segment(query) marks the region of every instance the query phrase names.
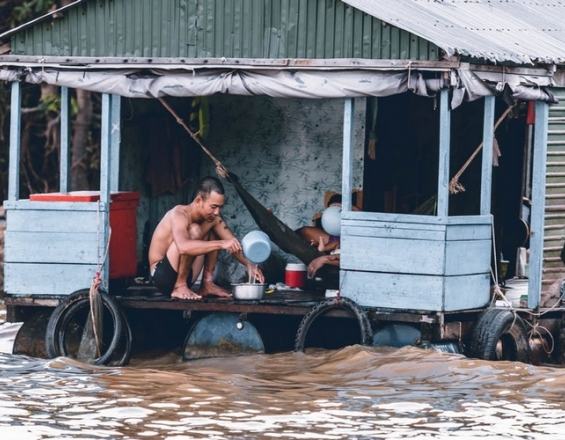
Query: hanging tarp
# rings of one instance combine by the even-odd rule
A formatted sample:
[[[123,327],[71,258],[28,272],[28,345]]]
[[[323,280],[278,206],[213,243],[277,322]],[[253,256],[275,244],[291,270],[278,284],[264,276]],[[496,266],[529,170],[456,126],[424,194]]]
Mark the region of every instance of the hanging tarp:
[[[445,86],[450,86],[455,90],[452,103],[453,109],[466,100],[472,100],[499,92],[507,85],[516,99],[537,99],[554,102],[553,96],[542,88],[552,84],[551,77],[547,76],[518,75],[492,72],[485,73],[464,69],[452,70],[449,78],[445,79],[442,72],[353,70],[349,71],[315,71],[239,70],[211,71],[178,72],[162,70],[141,71],[135,70],[114,70],[86,71],[58,70],[54,68],[29,68],[22,70],[3,68],[0,72],[0,80],[13,81],[17,79],[36,84],[43,83],[123,96],[130,98],[185,97],[224,94],[252,96],[259,95],[281,98],[342,98],[349,97],[388,96],[409,91],[421,96],[434,96],[436,91]]]

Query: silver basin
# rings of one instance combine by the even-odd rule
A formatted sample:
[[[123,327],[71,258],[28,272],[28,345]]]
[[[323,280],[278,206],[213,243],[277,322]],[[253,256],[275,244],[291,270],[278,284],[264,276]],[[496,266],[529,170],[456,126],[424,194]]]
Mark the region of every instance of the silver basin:
[[[233,284],[233,295],[235,299],[244,300],[258,300],[262,298],[266,289],[267,284],[259,284],[242,283],[238,284]]]

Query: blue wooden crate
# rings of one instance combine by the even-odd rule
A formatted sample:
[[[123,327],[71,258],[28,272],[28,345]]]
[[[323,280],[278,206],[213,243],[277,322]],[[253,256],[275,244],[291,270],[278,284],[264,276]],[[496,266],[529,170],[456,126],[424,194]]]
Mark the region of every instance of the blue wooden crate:
[[[479,308],[488,304],[490,297],[490,265],[492,249],[491,234],[491,216],[443,217],[349,212],[342,215],[341,260],[341,293],[364,306],[410,310],[447,311]]]
[[[104,216],[98,203],[73,202],[31,202],[27,200],[5,201],[6,214],[5,257],[5,292],[9,295],[68,295],[77,290],[89,287],[104,252],[102,244],[102,224]]]

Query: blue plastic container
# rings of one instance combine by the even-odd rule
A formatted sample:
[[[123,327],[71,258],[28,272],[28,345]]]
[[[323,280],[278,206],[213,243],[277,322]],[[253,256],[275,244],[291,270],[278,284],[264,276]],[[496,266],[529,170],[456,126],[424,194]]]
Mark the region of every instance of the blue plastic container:
[[[241,242],[244,254],[247,259],[256,264],[262,263],[268,259],[271,253],[271,242],[267,234],[259,230],[254,230],[245,235]]]

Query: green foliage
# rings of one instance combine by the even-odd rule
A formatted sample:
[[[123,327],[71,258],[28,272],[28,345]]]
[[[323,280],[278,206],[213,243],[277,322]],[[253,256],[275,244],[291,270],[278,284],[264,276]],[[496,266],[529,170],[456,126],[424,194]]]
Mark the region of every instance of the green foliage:
[[[29,20],[34,18],[47,12],[57,3],[55,0],[0,0],[0,16],[8,18],[0,23],[0,32],[3,32],[8,29],[24,23]]]

